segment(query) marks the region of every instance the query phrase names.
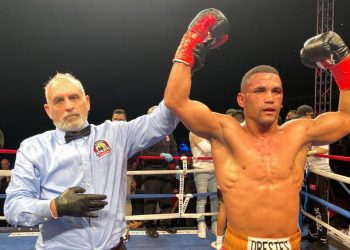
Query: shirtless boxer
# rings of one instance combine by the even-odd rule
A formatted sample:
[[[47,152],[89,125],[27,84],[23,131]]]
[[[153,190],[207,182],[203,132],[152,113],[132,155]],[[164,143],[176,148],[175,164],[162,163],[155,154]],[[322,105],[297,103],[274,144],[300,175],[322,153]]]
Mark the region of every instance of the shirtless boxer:
[[[307,153],[308,145],[316,145],[329,144],[350,133],[350,57],[346,45],[338,35],[332,32],[325,33],[307,40],[301,52],[302,62],[311,67],[321,66],[330,70],[340,90],[340,94],[338,112],[327,112],[314,119],[302,119],[294,120],[279,127],[277,122],[283,99],[283,86],[277,70],[269,66],[258,66],[247,72],[242,80],[240,92],[237,96],[237,102],[244,110],[246,124],[242,126],[232,117],[212,112],[202,103],[190,99],[191,73],[203,65],[206,52],[221,45],[227,38],[225,34],[227,21],[218,10],[208,9],[198,15],[191,23],[175,55],[174,62],[165,92],[165,104],[173,110],[189,130],[211,142],[213,159],[215,164],[217,180],[224,197],[227,217],[227,229],[224,244],[225,250],[289,249],[300,250],[300,231],[298,227],[299,197],[303,176],[303,169]]]

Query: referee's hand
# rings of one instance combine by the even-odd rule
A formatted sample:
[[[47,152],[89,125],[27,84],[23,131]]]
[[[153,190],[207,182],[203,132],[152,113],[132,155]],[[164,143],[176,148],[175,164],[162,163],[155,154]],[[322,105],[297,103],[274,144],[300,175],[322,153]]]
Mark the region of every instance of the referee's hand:
[[[106,195],[98,194],[83,194],[86,190],[81,187],[71,187],[66,189],[62,194],[53,200],[56,210],[55,214],[53,210],[53,215],[57,214],[58,217],[65,216],[82,217],[86,217],[97,218],[98,216],[96,211],[103,209],[109,202],[104,201],[107,197]]]

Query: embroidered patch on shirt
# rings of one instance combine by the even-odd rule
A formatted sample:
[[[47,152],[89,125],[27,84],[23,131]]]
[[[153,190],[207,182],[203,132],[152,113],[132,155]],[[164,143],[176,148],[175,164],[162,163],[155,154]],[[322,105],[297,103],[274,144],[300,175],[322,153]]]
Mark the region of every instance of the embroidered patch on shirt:
[[[94,151],[96,154],[96,156],[101,157],[109,153],[110,153],[111,150],[109,145],[106,141],[102,140],[99,140],[94,143]]]

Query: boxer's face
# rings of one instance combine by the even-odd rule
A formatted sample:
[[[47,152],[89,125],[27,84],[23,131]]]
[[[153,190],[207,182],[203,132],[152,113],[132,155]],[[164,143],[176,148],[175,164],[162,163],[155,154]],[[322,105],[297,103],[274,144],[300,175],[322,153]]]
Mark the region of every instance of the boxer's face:
[[[279,113],[281,108],[283,97],[283,91],[282,84],[280,78],[277,74],[269,73],[255,73],[248,79],[246,84],[242,92],[238,95],[237,100],[240,106],[244,108],[246,117],[246,119],[252,120],[259,124],[259,125],[266,126],[270,125],[277,121]]]
[[[67,79],[62,78],[55,81],[48,89],[48,103],[44,105],[45,110],[50,118],[52,119],[55,126],[65,131],[76,131],[81,129],[86,121],[87,120],[88,112],[90,109],[90,103],[89,96],[84,96],[82,89],[77,85],[73,83]]]

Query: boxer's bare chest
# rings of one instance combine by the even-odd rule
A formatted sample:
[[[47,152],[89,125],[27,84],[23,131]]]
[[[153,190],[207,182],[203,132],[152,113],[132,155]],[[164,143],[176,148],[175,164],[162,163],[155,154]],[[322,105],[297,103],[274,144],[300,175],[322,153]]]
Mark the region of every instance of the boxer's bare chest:
[[[213,145],[212,149],[214,158],[217,164],[217,168],[220,173],[222,169],[224,178],[230,182],[235,182],[242,178],[246,178],[251,180],[271,182],[289,178],[292,170],[295,165],[295,158],[300,148],[299,143],[287,134],[279,133],[270,136],[260,137],[256,137],[242,133],[240,135],[228,138],[226,138],[226,145]]]

